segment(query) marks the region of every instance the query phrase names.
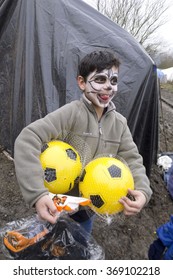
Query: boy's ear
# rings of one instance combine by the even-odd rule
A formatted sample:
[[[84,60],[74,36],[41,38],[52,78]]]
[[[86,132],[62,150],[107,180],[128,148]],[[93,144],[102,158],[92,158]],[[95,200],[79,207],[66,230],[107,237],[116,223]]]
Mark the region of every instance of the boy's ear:
[[[85,89],[86,84],[83,77],[82,76],[78,76],[77,78],[77,82],[79,87],[83,92]]]

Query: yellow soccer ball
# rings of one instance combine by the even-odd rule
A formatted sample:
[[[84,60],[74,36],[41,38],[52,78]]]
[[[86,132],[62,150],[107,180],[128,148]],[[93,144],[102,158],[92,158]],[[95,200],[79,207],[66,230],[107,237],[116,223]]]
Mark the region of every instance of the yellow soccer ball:
[[[82,165],[80,157],[77,151],[70,145],[62,141],[54,140],[56,141],[51,141],[47,143],[43,146],[42,151],[40,155],[40,160],[44,173],[44,183],[46,188],[48,188],[49,192],[57,194],[61,194],[66,193],[73,188],[81,173]]]
[[[128,189],[134,189],[134,182],[133,177],[130,170],[127,165],[118,159],[111,157],[101,157],[93,160],[87,164],[84,170],[79,183],[79,189],[82,196],[91,200],[91,208],[96,212],[100,214],[105,214],[109,215],[117,213],[122,211],[124,207],[119,201],[122,196],[126,196],[128,192]]]

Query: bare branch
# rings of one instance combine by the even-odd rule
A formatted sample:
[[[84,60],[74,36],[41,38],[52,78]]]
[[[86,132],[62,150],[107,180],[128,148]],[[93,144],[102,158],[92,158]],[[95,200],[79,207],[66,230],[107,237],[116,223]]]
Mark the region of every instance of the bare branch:
[[[133,35],[144,47],[147,47],[148,40],[153,38],[157,30],[169,20],[166,17],[166,13],[170,6],[170,5],[166,4],[166,0],[97,0],[97,8],[99,11]]]

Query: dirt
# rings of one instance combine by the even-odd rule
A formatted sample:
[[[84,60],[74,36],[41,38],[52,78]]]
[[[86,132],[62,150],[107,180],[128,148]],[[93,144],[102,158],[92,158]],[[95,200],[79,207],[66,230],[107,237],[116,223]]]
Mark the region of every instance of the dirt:
[[[157,165],[153,165],[150,180],[153,193],[152,197],[148,205],[137,216],[125,216],[121,213],[112,217],[112,222],[109,224],[107,220],[97,216],[94,222],[93,232],[93,236],[98,243],[105,249],[105,259],[110,260],[148,260],[148,250],[150,245],[156,237],[156,228],[170,219],[170,215],[173,214],[173,201],[169,193],[163,180],[163,172]],[[0,228],[4,227],[9,222],[28,217],[29,218],[35,211],[27,208],[20,192],[15,176],[13,160],[8,159],[1,148],[0,155]],[[173,110],[161,102],[160,111],[160,126],[159,149],[158,153],[165,152],[173,152]],[[162,88],[161,95],[173,102],[173,93]],[[5,259],[6,257],[0,254],[0,259]]]

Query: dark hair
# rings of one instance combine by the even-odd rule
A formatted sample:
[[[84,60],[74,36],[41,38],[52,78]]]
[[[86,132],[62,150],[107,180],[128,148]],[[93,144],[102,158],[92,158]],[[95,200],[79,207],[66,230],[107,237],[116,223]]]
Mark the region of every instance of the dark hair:
[[[109,69],[113,66],[114,66],[118,68],[120,63],[118,59],[115,57],[114,53],[106,50],[102,51],[94,51],[86,55],[81,61],[78,67],[78,75],[82,76],[86,82],[86,80],[87,76],[92,72],[96,70],[99,72],[105,69]]]

